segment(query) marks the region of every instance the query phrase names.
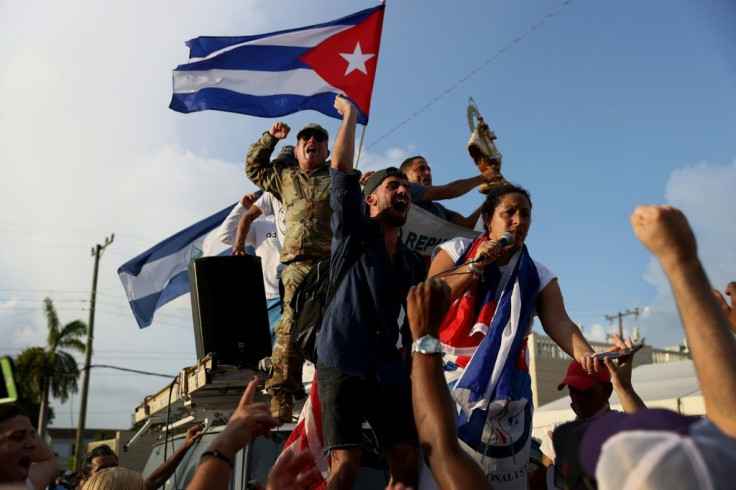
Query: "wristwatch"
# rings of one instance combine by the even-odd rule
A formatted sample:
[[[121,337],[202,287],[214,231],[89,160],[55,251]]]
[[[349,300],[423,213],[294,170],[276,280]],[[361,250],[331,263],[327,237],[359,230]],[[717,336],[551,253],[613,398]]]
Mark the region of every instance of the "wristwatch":
[[[425,335],[413,342],[412,347],[412,355],[416,352],[423,354],[442,354],[442,350],[440,342],[437,338],[430,335]]]

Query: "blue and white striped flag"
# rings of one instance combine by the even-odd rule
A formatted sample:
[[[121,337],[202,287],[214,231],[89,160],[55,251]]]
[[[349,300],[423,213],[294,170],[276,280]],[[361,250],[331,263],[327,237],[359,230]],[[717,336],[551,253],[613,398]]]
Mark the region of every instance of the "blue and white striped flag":
[[[173,95],[170,108],[183,113],[212,109],[264,117],[278,117],[304,110],[316,110],[328,116],[341,119],[334,105],[335,96],[341,92],[355,103],[360,112],[358,123],[367,123],[380,43],[384,9],[384,4],[327,23],[260,35],[235,37],[200,37],[186,42],[191,51],[188,63],[178,66],[173,73]]]
[[[219,226],[228,215],[234,205],[230,205],[221,211],[181,231],[159,243],[121,266],[118,272],[134,315],[140,328],[148,327],[152,322],[154,314],[158,308],[189,291],[188,270],[189,263],[203,255],[203,243],[208,234]]]

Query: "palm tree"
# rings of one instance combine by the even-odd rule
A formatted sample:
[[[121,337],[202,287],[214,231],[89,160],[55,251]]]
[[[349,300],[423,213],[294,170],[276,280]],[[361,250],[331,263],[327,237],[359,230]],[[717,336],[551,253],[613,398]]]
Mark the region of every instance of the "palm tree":
[[[28,348],[21,352],[16,361],[18,376],[23,382],[27,390],[26,397],[35,400],[40,404],[38,420],[38,434],[45,434],[48,415],[48,404],[49,392],[63,403],[67,400],[70,394],[78,391],[77,382],[80,372],[76,360],[73,355],[63,349],[84,352],[85,344],[79,339],[87,333],[87,325],[80,320],[76,320],[61,327],[59,320],[51,299],[47,297],[44,301],[44,312],[47,319],[48,334],[46,347],[34,347]]]

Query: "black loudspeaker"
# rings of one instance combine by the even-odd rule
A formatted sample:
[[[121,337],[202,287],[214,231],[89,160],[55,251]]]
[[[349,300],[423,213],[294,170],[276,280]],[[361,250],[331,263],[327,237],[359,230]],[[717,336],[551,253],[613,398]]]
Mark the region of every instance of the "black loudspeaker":
[[[189,278],[197,358],[201,359],[208,354],[214,354],[218,363],[243,367],[255,368],[260,360],[271,355],[271,340],[261,263],[261,259],[253,254],[244,256],[218,256],[198,258],[189,264]]]

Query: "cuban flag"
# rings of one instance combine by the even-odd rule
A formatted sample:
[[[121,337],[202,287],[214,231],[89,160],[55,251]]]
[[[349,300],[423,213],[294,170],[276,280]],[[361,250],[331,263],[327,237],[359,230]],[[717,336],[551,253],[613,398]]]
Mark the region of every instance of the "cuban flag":
[[[527,367],[519,368],[519,355],[524,344],[524,334],[531,323],[539,286],[539,274],[525,244],[511,259],[512,272],[500,296],[488,331],[481,341],[464,370],[445,366],[446,376],[452,395],[460,409],[457,422],[458,437],[476,451],[486,453],[483,437],[492,413],[500,411],[502,415],[509,400],[516,401],[521,393],[513,393],[517,376],[529,376],[519,371],[528,371]],[[530,404],[531,394],[524,393]]]
[[[337,20],[317,25],[260,35],[236,37],[200,37],[187,42],[190,52],[189,62],[177,67],[173,74],[173,94],[170,109],[185,113],[211,109],[272,118],[310,109],[338,119],[342,119],[333,106],[336,94],[342,93],[355,103],[360,112],[358,123],[367,124],[380,44],[384,4]]]
[[[134,315],[140,328],[148,327],[152,322],[155,311],[162,306],[189,291],[188,265],[192,261],[204,255],[204,243],[210,233],[217,229],[233,208],[234,204],[213,215],[204,219],[166,239],[119,267],[118,272]],[[231,248],[227,248],[222,254],[228,254]]]

